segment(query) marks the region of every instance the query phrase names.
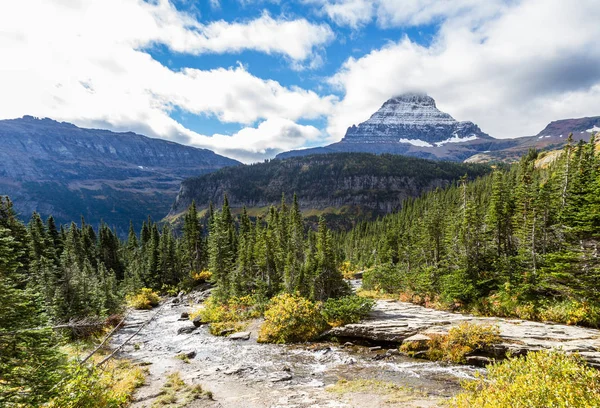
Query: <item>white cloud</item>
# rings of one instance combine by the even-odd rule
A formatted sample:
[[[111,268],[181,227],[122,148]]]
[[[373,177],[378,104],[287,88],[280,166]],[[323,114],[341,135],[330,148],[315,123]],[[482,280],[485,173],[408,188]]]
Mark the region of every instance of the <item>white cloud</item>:
[[[321,12],[325,14],[338,25],[351,27],[355,29],[360,27],[371,21],[375,14],[378,1],[366,0],[301,0],[307,4],[313,4],[317,5],[321,8]]]
[[[293,128],[289,123],[294,120],[317,118],[330,113],[336,98],[330,96],[321,97],[314,92],[295,87],[286,87],[275,81],[262,79],[252,75],[242,66],[203,71],[189,68],[175,71],[161,64],[144,51],[144,47],[159,43],[179,52],[229,52],[245,48],[284,53],[291,59],[307,59],[322,27],[316,26],[316,31],[304,20],[276,20],[265,14],[253,21],[232,24],[218,22],[203,26],[191,17],[175,10],[171,4],[163,0],[156,3],[130,0],[109,0],[87,1],[69,0],[2,2],[0,6],[0,48],[3,54],[0,69],[0,118],[13,118],[28,114],[72,122],[82,126],[104,127],[116,130],[132,130],[185,143],[195,142],[199,134],[190,131],[169,116],[170,110],[177,109],[199,115],[212,115],[224,122],[242,123],[251,126],[258,121],[265,121],[257,129],[268,130],[275,150],[288,144],[273,134],[274,122],[284,131]],[[240,138],[257,130],[252,128],[237,135],[230,140],[255,152],[265,150],[264,141],[251,136],[245,145]],[[311,129],[301,126],[302,134],[309,138],[315,133]],[[214,146],[220,146],[223,135],[213,139]],[[210,140],[203,140],[203,146],[211,147]]]
[[[191,135],[191,144],[196,146],[209,148],[221,154],[232,157],[247,163],[274,156],[280,152],[300,148],[308,142],[320,139],[322,135],[320,130],[312,126],[299,125],[289,119],[273,118],[264,121],[255,128],[245,128],[232,135],[215,135],[208,137],[196,134]]]
[[[430,0],[299,0],[303,3],[317,6],[321,13],[325,14],[336,24],[340,26],[348,26],[355,29],[365,25],[374,20],[380,27],[409,26],[415,26],[427,24],[448,18],[455,18],[464,15],[468,15],[470,20],[474,18],[483,19],[497,14],[501,8],[516,0],[454,0],[450,1]]]
[[[482,130],[496,137],[512,137],[536,134],[550,121],[563,118],[589,116],[600,114],[600,34],[600,4],[595,0],[580,0],[576,2],[565,2],[561,0],[522,0],[496,9],[495,13],[475,9],[472,15],[465,11],[451,15],[443,22],[431,46],[427,47],[417,44],[407,37],[371,52],[361,58],[349,58],[337,73],[329,79],[330,83],[345,93],[343,100],[336,105],[327,127],[333,141],[344,136],[347,127],[365,120],[389,97],[408,91],[426,92],[436,99],[439,108],[449,113],[459,120],[470,120],[480,125]],[[429,17],[412,17],[416,23],[437,14],[428,8]]]

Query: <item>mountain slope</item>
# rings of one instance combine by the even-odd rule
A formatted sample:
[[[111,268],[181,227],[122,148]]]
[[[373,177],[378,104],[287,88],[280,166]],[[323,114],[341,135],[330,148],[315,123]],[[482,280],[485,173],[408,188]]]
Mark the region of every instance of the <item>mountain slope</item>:
[[[211,172],[226,166],[239,165],[237,161],[218,155],[208,150],[194,148],[159,139],[154,139],[133,133],[116,133],[105,130],[84,129],[68,123],[60,123],[50,119],[38,119],[27,116],[20,119],[0,120],[0,194],[10,196],[19,212],[27,218],[34,209],[44,215],[52,214],[61,222],[77,221],[82,214],[89,223],[98,223],[101,219],[110,224],[125,228],[131,218],[137,225],[149,214],[156,218],[162,218],[175,197],[181,180],[188,177]]]
[[[593,134],[600,132],[600,116],[597,116],[553,121],[535,136],[525,137],[517,139],[520,143],[516,146],[502,150],[492,151],[475,155],[467,159],[466,162],[482,162],[499,161],[512,162],[516,161],[531,148],[539,150],[549,151],[553,149],[561,148],[567,141],[570,133],[575,143],[581,140],[587,142]]]
[[[473,161],[512,160],[527,152],[530,147],[545,149],[564,144],[564,140],[559,138],[559,134],[568,135],[566,129],[571,128],[576,135],[574,139],[589,138],[588,129],[600,128],[600,122],[595,117],[554,122],[538,136],[509,139],[496,139],[486,134],[473,122],[458,122],[448,114],[440,111],[431,97],[420,94],[405,94],[388,100],[366,121],[358,125],[350,127],[341,141],[327,146],[281,153],[276,157],[284,158],[308,155],[341,152],[366,152],[378,154],[387,153],[441,160],[462,161],[472,158]]]
[[[283,192],[290,202],[292,195],[297,193],[301,210],[307,215],[326,214],[330,220],[334,219],[344,227],[353,219],[368,218],[391,212],[400,207],[403,200],[419,195],[423,192],[446,186],[467,173],[471,178],[487,173],[490,167],[479,165],[469,165],[447,162],[437,162],[400,156],[351,153],[335,154],[292,158],[284,160],[275,159],[268,162],[222,169],[216,172],[184,181],[169,216],[172,220],[185,211],[194,199],[200,209],[207,208],[211,201],[218,206],[222,204],[223,194],[227,193],[231,208],[249,207],[256,215],[271,205],[279,204]]]

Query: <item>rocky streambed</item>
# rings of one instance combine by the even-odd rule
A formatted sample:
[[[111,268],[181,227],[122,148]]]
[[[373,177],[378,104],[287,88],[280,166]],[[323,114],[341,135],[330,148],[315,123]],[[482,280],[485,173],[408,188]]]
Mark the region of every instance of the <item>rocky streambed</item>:
[[[232,338],[211,336],[206,326],[195,328],[189,320],[181,318],[182,313],[188,313],[199,306],[184,297],[180,303],[172,304],[170,298],[155,318],[122,349],[121,355],[148,366],[149,373],[146,385],[139,389],[133,407],[150,407],[159,395],[168,374],[178,372],[188,384],[199,384],[213,393],[213,400],[204,399],[192,402],[188,407],[314,407],[378,407],[383,405],[394,407],[435,407],[458,391],[461,379],[472,378],[478,369],[473,367],[446,365],[408,358],[397,354],[396,348],[385,349],[368,342],[358,345],[330,343],[314,343],[298,345],[280,345],[260,344],[256,342],[259,320],[249,326],[249,332]],[[374,389],[355,389],[348,393],[331,392],[331,386],[341,379],[354,380],[375,380],[387,384],[392,383],[405,387],[405,394],[400,399]],[[112,347],[120,345],[158,310],[131,311],[124,326],[112,339]],[[189,354],[189,363],[175,357],[180,354]]]
[[[368,318],[360,323],[334,329],[328,334],[348,343],[313,343],[297,345],[273,345],[256,343],[260,321],[253,322],[246,332],[227,337],[213,337],[206,326],[196,327],[184,315],[197,308],[203,297],[197,295],[170,300],[158,311],[131,311],[124,326],[112,340],[113,347],[121,344],[154,314],[159,314],[122,349],[121,355],[148,366],[149,372],[147,383],[137,394],[133,407],[150,407],[159,395],[168,374],[178,372],[188,384],[199,384],[213,393],[214,400],[197,400],[185,406],[192,407],[378,407],[383,405],[394,407],[435,407],[459,391],[461,379],[472,378],[479,369],[474,366],[456,366],[409,358],[398,354],[397,345],[411,336],[446,332],[453,326],[465,321],[481,324],[496,324],[500,329],[502,341],[493,352],[499,357],[510,351],[517,354],[535,350],[561,348],[568,352],[577,352],[592,365],[600,366],[600,331],[572,326],[507,319],[485,318],[434,310],[403,302],[379,300]],[[374,380],[386,384],[392,383],[403,387],[403,398],[392,398],[374,387],[351,389],[346,393],[332,392],[340,379],[351,380]],[[471,356],[471,363],[480,363],[488,357]],[[183,354],[190,357],[182,359],[176,357]]]

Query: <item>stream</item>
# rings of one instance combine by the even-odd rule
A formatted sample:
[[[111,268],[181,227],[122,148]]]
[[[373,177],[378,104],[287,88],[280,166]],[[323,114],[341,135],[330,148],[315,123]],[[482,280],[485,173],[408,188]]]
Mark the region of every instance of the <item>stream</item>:
[[[461,379],[473,378],[478,369],[473,367],[445,365],[401,356],[392,348],[373,349],[373,345],[344,345],[336,343],[311,343],[299,345],[282,345],[260,344],[255,341],[260,321],[254,322],[248,329],[251,333],[250,340],[236,340],[211,335],[206,325],[185,334],[178,334],[178,329],[194,327],[190,321],[181,319],[182,312],[190,312],[199,306],[184,298],[183,302],[174,305],[171,298],[149,324],[120,351],[120,356],[147,365],[149,372],[146,384],[138,390],[133,407],[150,407],[159,393],[167,374],[178,371],[183,379],[190,384],[200,384],[214,395],[214,401],[198,400],[186,406],[193,407],[374,407],[382,406],[434,407],[457,392]],[[341,379],[372,379],[390,382],[414,390],[414,396],[400,403],[386,401],[385,395],[365,390],[348,394],[333,393],[327,389]],[[110,340],[113,347],[120,345],[158,310],[130,311],[124,327]],[[174,357],[181,353],[196,353],[187,363]]]

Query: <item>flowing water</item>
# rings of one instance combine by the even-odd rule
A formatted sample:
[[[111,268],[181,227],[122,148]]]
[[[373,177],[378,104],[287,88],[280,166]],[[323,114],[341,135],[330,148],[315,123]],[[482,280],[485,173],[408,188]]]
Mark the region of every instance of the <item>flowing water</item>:
[[[373,379],[392,382],[413,389],[418,396],[400,405],[386,404],[386,406],[430,407],[458,392],[460,379],[472,378],[477,370],[472,367],[446,365],[403,357],[385,349],[375,350],[359,345],[345,346],[335,343],[315,343],[299,345],[280,345],[260,344],[256,342],[257,323],[249,329],[252,333],[250,340],[234,340],[209,334],[207,326],[201,327],[188,334],[177,334],[179,328],[192,327],[191,321],[180,320],[181,313],[191,311],[194,307],[187,304],[172,304],[168,303],[159,311],[157,317],[123,348],[121,356],[148,364],[149,374],[147,385],[140,389],[134,407],[149,407],[160,390],[167,374],[178,371],[187,382],[201,384],[203,388],[213,392],[214,401],[200,401],[188,406],[248,407],[378,407],[386,400],[375,392],[366,391],[359,394],[341,395],[327,391],[328,386],[342,379]],[[124,326],[112,340],[112,346],[120,345],[157,311],[131,311]],[[188,363],[175,358],[179,353],[197,353]]]

